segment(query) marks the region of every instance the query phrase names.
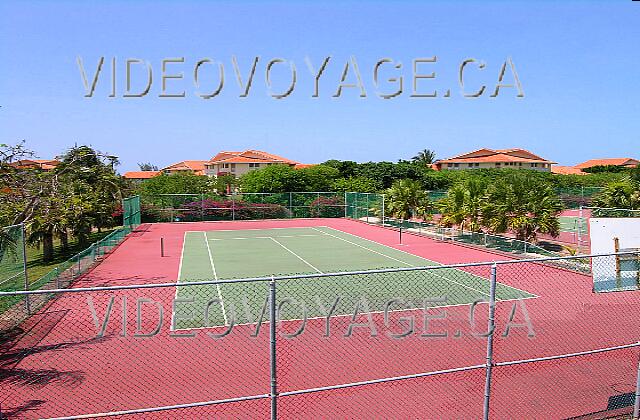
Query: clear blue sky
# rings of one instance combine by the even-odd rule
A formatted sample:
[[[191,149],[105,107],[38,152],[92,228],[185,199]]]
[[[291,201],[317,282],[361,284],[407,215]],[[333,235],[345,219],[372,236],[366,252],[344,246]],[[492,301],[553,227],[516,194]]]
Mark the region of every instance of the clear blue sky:
[[[242,4],[203,1],[161,2],[1,2],[0,11],[0,143],[14,143],[22,139],[44,159],[60,153],[77,141],[121,157],[121,171],[137,169],[137,162],[149,161],[162,166],[184,159],[208,159],[220,150],[262,149],[310,164],[333,158],[359,161],[408,159],[424,147],[434,149],[441,158],[482,147],[524,147],[562,164],[574,164],[593,157],[640,157],[640,2],[610,0],[599,2],[441,2],[424,4],[416,2],[297,2],[255,2]],[[468,69],[468,85],[486,84],[492,92],[502,63],[511,56],[526,96],[519,100],[514,89],[504,89],[498,98],[463,99],[457,81],[459,64],[468,57],[486,61],[485,70]],[[290,97],[277,101],[269,97],[265,81],[266,61],[278,57],[295,62],[298,82]],[[218,97],[208,100],[198,99],[193,81],[194,64],[203,57],[222,61],[225,71],[225,86]],[[373,67],[379,59],[389,57],[403,64],[404,93],[391,101],[378,98],[373,82]],[[154,74],[150,94],[141,99],[123,98],[125,58],[139,58],[151,62]],[[110,62],[106,62],[93,98],[86,98],[76,58],[81,56],[91,77],[99,57],[117,57],[117,98],[110,98]],[[169,68],[184,72],[185,80],[169,81],[170,90],[186,90],[186,99],[159,99],[161,59],[184,56],[186,63]],[[436,79],[419,82],[420,91],[438,90],[438,99],[411,98],[412,59],[437,56],[437,63],[423,66],[424,72],[436,71]],[[360,99],[358,89],[345,89],[341,98],[333,99],[346,59],[355,55],[368,98]],[[261,56],[249,97],[239,98],[240,91],[232,66],[231,56],[237,56],[244,78],[254,56]],[[308,56],[316,68],[327,55],[333,56],[320,81],[319,98],[312,98],[313,80],[304,59]],[[288,83],[284,66],[275,66],[273,84],[279,90]],[[209,88],[218,81],[208,66],[202,80]],[[135,68],[133,87],[140,87],[142,74]],[[451,98],[441,98],[446,89],[451,89]]]

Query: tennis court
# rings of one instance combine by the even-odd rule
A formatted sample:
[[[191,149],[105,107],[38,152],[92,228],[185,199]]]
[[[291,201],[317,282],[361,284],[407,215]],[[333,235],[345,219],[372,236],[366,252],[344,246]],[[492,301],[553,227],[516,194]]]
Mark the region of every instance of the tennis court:
[[[566,232],[577,233],[579,230],[582,235],[588,235],[587,223],[584,219],[581,223],[581,218],[576,216],[559,216],[560,228],[560,232]]]
[[[299,274],[309,275],[363,270],[435,266],[440,264],[424,258],[326,226],[236,230],[185,231],[179,273],[179,282],[191,282]],[[363,276],[321,276],[287,280],[278,283],[278,300],[289,299],[300,311],[290,310],[280,316],[284,320],[323,316],[327,307],[335,306],[334,315],[351,315],[358,304],[365,304],[365,312],[382,312],[389,301],[401,299],[404,304],[401,310],[410,310],[424,307],[424,299],[446,296],[446,303],[437,306],[463,305],[488,299],[490,283],[486,278],[458,269],[451,268],[424,272],[419,276],[406,275],[401,281],[387,273]],[[242,317],[244,313],[256,314],[266,309],[269,283],[263,282],[227,283],[177,288],[173,328],[180,329],[222,326],[253,321]],[[498,300],[505,300],[536,297],[525,291],[499,283],[495,292]]]

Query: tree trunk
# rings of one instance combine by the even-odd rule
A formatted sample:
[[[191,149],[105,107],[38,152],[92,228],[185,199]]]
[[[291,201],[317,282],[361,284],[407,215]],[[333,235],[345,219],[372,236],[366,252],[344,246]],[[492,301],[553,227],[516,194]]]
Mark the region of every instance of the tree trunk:
[[[68,234],[66,230],[62,232],[61,232],[59,236],[60,236],[61,246],[62,251],[65,252],[69,250]]]
[[[49,231],[44,234],[42,239],[43,251],[43,262],[49,262],[53,261],[54,255],[53,232]]]

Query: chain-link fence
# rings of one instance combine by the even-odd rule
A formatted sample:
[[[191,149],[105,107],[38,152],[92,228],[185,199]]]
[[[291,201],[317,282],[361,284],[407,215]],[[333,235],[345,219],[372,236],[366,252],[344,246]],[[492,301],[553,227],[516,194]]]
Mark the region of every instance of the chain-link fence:
[[[140,196],[131,196],[123,199],[122,203],[123,209],[123,227],[134,228],[141,224],[141,207]]]
[[[42,277],[32,279],[22,276],[19,285],[11,288],[3,288],[2,291],[13,290],[55,290],[70,287],[73,282],[88,272],[116,247],[117,247],[132,230],[126,227],[116,229],[104,238],[92,244],[84,250],[74,255],[65,261],[56,265]],[[26,317],[42,308],[55,295],[47,293],[31,295],[27,294],[9,296],[0,300],[0,318],[4,328],[18,326]],[[2,340],[0,331],[0,347]]]
[[[27,281],[26,274],[26,263],[24,226],[21,224],[0,228],[0,290],[5,291],[23,289]]]
[[[0,375],[2,416],[12,417],[59,417],[95,414],[129,419],[136,415],[164,417],[269,418],[418,418],[573,418],[578,416],[631,414],[640,400],[638,374],[640,350],[640,291],[593,294],[591,275],[557,266],[557,261],[576,258],[561,258],[244,279],[0,293],[0,301],[26,296],[48,302],[28,315],[19,304],[0,315],[1,350]],[[589,256],[590,266],[615,272],[608,256]]]
[[[284,193],[241,193],[224,196],[216,194],[162,194],[142,197],[142,217],[144,222],[176,222],[251,220],[328,217],[332,218],[345,217],[345,194],[337,192],[286,192]]]

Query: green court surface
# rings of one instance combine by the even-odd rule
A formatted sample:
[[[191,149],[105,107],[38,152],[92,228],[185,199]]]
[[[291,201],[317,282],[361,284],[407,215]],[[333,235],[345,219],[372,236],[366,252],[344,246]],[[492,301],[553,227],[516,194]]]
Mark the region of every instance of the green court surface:
[[[588,230],[587,227],[586,220],[582,220],[582,224],[580,221],[580,217],[572,216],[560,216],[558,217],[560,224],[560,231],[565,232],[578,232],[579,229],[581,233],[586,235]]]
[[[390,268],[435,266],[440,264],[360,237],[327,227],[307,227],[224,231],[191,231],[185,233],[179,277],[179,282],[185,282],[277,276],[281,275],[326,273]],[[296,319],[326,316],[327,311],[335,305],[334,315],[354,314],[354,307],[359,306],[359,312],[384,312],[387,303],[395,299],[393,310],[413,309],[428,306],[460,305],[488,299],[490,285],[488,279],[459,269],[444,269],[277,280],[277,301],[292,300],[280,314],[280,319]],[[254,322],[266,308],[266,301],[269,291],[269,281],[177,287],[174,329],[180,329],[238,324]],[[504,300],[535,297],[525,291],[498,283],[496,294],[497,300]],[[446,297],[446,301],[435,304],[425,304],[425,299]],[[484,276],[489,277],[489,266],[482,268]]]

